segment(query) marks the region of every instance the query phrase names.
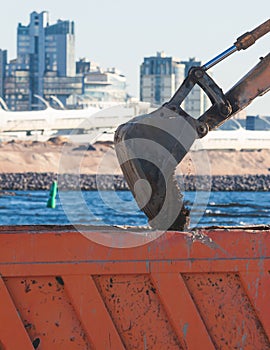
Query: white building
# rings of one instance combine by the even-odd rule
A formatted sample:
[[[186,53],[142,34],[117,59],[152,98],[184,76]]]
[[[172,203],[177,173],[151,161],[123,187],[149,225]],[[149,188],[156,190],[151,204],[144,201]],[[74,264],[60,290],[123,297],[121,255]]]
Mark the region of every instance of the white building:
[[[82,73],[78,73],[83,75],[83,95],[79,96],[79,100],[84,102],[84,104],[88,102],[102,102],[106,103],[111,102],[118,103],[122,103],[127,101],[129,96],[126,89],[127,85],[126,82],[126,78],[120,71],[115,68],[105,70],[100,67],[97,63],[91,62],[87,66],[85,65],[89,62],[84,60],[85,61],[80,61]],[[84,63],[85,67],[82,67]]]

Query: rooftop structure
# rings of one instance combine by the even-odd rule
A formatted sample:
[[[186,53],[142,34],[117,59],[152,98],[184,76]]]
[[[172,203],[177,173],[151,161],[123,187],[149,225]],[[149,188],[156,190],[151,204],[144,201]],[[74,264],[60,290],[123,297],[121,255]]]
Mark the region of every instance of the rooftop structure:
[[[84,73],[83,80],[83,94],[82,98],[90,101],[107,102],[114,102],[118,103],[127,102],[128,96],[126,89],[126,78],[120,71],[115,68],[104,69],[100,68],[96,63],[89,62],[89,70]]]

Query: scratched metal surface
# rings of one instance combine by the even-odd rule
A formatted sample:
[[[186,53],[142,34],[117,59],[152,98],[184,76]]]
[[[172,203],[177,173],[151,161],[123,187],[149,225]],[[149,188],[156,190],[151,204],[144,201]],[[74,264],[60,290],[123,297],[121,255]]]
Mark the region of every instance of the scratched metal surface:
[[[122,249],[103,245],[91,240],[92,236],[104,235],[106,228],[84,228],[84,235],[70,227],[44,226],[1,227],[0,240],[0,350],[29,349],[47,350],[102,349],[106,350],[163,349],[197,350],[202,349],[253,349],[270,350],[270,273],[270,231],[268,227],[228,228],[220,227],[192,232],[166,232],[153,241],[137,246]],[[105,234],[118,241],[123,234],[126,241],[134,239],[134,232],[118,229],[108,229]]]
[[[259,319],[244,289],[238,274],[232,273],[203,273],[201,274],[185,274],[184,279],[199,311],[214,342],[216,348],[224,350],[238,349],[253,350],[256,343],[256,349],[270,349],[270,343]]]
[[[23,277],[21,278],[11,278],[5,279],[5,284],[20,315],[21,320],[30,338],[37,343],[40,339],[40,349],[80,349],[91,350],[93,349],[87,339],[86,334],[82,327],[63,285],[63,280],[59,277],[41,277],[31,278]]]
[[[101,294],[107,308],[112,318],[125,345],[125,349],[146,349],[150,350],[159,349],[169,349],[171,350],[182,349],[175,332],[169,321],[163,306],[157,294],[157,291],[152,282],[149,275],[138,275],[96,276],[95,281]]]

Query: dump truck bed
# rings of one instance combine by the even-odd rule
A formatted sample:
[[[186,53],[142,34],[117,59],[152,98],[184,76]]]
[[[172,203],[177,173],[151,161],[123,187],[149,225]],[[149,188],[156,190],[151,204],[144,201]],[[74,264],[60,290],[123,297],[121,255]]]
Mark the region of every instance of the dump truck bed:
[[[102,349],[149,349],[246,349],[270,349],[270,274],[270,232],[267,227],[243,229],[239,228],[220,228],[201,230],[194,233],[167,232],[151,242],[136,247],[136,236],[128,230],[97,228],[84,228],[84,235],[69,226],[16,226],[0,228],[0,303],[1,307],[0,328],[0,350],[29,349],[49,350]],[[101,236],[112,242],[133,242],[135,247],[125,248],[109,247],[96,243]]]

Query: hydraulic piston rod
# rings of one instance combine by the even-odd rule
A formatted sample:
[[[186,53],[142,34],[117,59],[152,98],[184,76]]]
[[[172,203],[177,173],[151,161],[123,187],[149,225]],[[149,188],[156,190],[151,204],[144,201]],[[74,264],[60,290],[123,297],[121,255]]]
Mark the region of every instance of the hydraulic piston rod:
[[[248,32],[239,37],[233,46],[232,46],[218,55],[202,66],[202,67],[205,71],[211,68],[215,65],[223,60],[232,54],[237,51],[244,50],[246,49],[255,43],[257,39],[258,39],[266,34],[270,31],[270,19],[269,19],[259,26],[250,32]]]

